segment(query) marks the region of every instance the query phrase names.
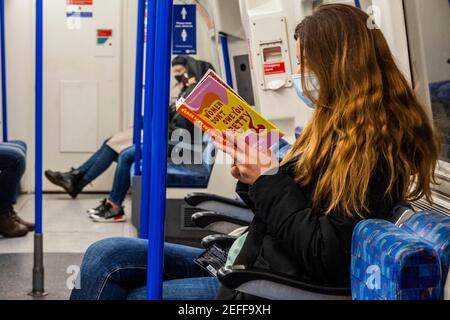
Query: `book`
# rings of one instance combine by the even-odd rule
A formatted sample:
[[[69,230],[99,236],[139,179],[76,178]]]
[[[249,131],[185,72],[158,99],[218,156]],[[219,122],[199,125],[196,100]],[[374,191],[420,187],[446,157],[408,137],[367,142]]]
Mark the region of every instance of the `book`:
[[[193,91],[185,98],[177,101],[177,112],[200,128],[208,134],[211,134],[211,130],[217,130],[221,132],[229,130],[245,135],[245,141],[250,145],[256,143],[260,145],[265,145],[269,148],[280,140],[285,134],[272,123],[260,114],[243,99],[230,87],[213,71],[209,70],[206,74],[199,82]]]

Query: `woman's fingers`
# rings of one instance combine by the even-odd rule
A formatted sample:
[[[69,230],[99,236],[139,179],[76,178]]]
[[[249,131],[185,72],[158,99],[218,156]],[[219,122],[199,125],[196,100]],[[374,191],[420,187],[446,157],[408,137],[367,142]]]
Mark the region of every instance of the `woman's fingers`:
[[[252,146],[247,143],[247,136],[230,130],[225,131],[213,130],[211,134],[218,149],[231,156],[236,164],[241,165],[259,165],[265,166],[270,165],[272,156],[270,150],[259,150],[256,144]]]
[[[231,169],[231,173],[234,178],[239,180],[241,177],[241,173],[239,167],[235,165],[233,165]]]
[[[212,130],[208,133],[213,137],[214,143],[218,149],[227,154],[231,156],[236,163],[237,160],[237,156],[235,146],[226,141],[228,140],[223,136],[223,132],[222,132],[218,130]]]

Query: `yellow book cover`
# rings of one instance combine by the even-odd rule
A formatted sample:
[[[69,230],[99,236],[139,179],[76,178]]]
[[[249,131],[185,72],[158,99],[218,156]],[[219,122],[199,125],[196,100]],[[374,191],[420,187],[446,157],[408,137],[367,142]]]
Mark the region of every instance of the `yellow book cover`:
[[[242,133],[249,136],[254,136],[260,144],[262,138],[269,147],[278,142],[284,134],[281,130],[261,115],[245,101],[231,88],[213,71],[209,70],[189,96],[184,99],[180,99],[177,104],[177,111],[184,117],[198,126],[206,133],[213,129],[224,131],[230,130]]]

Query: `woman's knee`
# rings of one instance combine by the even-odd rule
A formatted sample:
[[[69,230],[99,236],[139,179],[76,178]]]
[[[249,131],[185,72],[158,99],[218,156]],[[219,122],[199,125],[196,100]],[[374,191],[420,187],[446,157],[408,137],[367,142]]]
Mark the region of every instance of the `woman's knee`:
[[[133,148],[133,150],[131,150],[129,150],[131,149],[123,151],[119,156],[118,161],[119,165],[120,164],[132,163],[134,160],[135,153]]]
[[[18,173],[17,174],[21,176],[25,172],[26,164],[26,159],[24,154],[19,149],[13,148],[8,148],[7,150],[2,153],[2,157],[9,159],[6,163],[9,163],[9,169],[13,170]]]
[[[99,268],[100,265],[103,268],[109,269],[122,264],[123,263],[128,263],[130,259],[130,255],[139,254],[141,245],[140,240],[136,239],[120,238],[108,238],[110,239],[101,240],[91,245],[86,252],[83,262],[82,270],[86,271],[92,268]]]
[[[84,259],[84,263],[89,263],[96,261],[103,261],[113,255],[122,250],[122,238],[109,238],[102,240],[98,241],[93,244],[87,249]]]
[[[16,155],[16,168],[18,172],[18,173],[21,177],[25,172],[26,168],[26,159],[25,155],[20,152],[19,151]]]
[[[24,141],[18,140],[13,140],[15,141],[11,141],[11,143],[17,146],[25,153],[26,153],[28,148],[26,143]]]

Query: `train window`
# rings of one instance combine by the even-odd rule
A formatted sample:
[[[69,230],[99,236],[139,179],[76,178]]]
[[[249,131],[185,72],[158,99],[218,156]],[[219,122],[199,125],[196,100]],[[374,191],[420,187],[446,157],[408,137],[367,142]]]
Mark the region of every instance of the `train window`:
[[[450,30],[450,3],[446,0],[434,0],[425,2],[415,1],[417,22],[416,27],[420,28],[420,32],[413,36],[409,37],[410,42],[418,42],[423,51],[423,57],[421,62],[419,57],[413,49],[411,51],[413,66],[413,74],[416,87],[421,82],[428,87],[429,98],[435,123],[443,133],[445,137],[445,145],[442,160],[450,163],[450,57],[450,35],[447,30]],[[418,44],[410,43],[410,48]]]
[[[450,195],[450,33],[450,4],[448,0],[419,1],[415,0],[403,0],[404,4],[411,60],[411,67],[414,86],[423,103],[429,107],[429,113],[442,135],[444,145],[440,164],[437,175],[441,181],[441,185],[436,187],[439,194],[448,199]]]

